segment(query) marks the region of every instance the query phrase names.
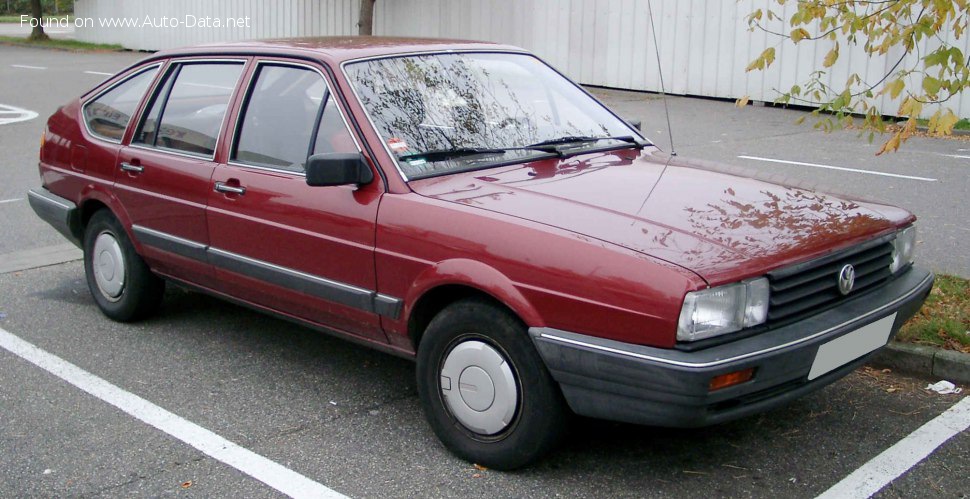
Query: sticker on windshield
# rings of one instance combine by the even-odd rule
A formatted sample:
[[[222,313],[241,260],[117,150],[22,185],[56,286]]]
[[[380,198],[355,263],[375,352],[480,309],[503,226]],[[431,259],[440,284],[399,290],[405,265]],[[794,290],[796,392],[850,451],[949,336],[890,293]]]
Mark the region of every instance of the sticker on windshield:
[[[388,145],[391,150],[399,154],[406,152],[408,149],[406,142],[402,139],[394,137],[387,140]]]

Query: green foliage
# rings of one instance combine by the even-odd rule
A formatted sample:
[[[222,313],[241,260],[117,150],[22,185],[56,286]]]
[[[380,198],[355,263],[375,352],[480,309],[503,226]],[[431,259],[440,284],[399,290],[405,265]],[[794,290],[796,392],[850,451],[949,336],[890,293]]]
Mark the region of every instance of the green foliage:
[[[69,39],[62,39],[32,40],[22,37],[4,36],[0,36],[0,44],[11,45],[49,48],[62,50],[75,51],[121,51],[125,50],[122,46],[114,44],[101,44],[85,42]]]
[[[970,352],[970,281],[956,276],[948,275],[939,275],[929,296],[922,309],[904,325],[897,336],[897,340],[912,343],[934,345],[960,351]]]
[[[0,0],[0,14],[14,16],[19,20],[19,14],[29,14],[30,10],[30,0]],[[73,13],[74,5],[74,0],[41,0],[42,8],[45,16],[57,14]]]
[[[960,49],[951,43],[965,36],[970,18],[970,0],[798,0],[795,13],[786,21],[771,9],[756,9],[747,19],[751,30],[763,30],[793,44],[822,43],[827,51],[820,70],[813,71],[801,85],[795,85],[775,101],[781,103],[793,103],[815,106],[816,127],[828,130],[854,125],[855,116],[862,116],[862,133],[886,132],[886,123],[874,102],[885,95],[901,100],[898,115],[909,118],[883,145],[879,152],[895,151],[916,130],[917,120],[926,106],[937,105],[927,124],[930,134],[950,135],[959,118],[944,103],[970,86],[970,62]],[[879,81],[869,82],[856,73],[850,74],[842,88],[830,86],[828,71],[841,57],[842,44],[862,47],[868,55],[890,57],[891,68]],[[764,70],[774,62],[776,53],[773,47],[766,50],[748,65],[747,71]],[[920,52],[926,40],[933,40],[930,52]],[[783,7],[789,0],[770,0],[770,4]],[[922,77],[922,86],[911,85],[915,77]]]

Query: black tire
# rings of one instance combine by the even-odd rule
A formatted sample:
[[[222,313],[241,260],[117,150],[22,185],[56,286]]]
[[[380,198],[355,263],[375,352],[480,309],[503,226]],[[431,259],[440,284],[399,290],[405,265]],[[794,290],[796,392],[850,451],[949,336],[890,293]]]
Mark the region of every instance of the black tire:
[[[438,437],[451,452],[466,460],[493,469],[510,470],[531,464],[552,449],[558,442],[566,425],[568,411],[557,383],[551,377],[528,335],[525,325],[513,314],[505,308],[486,300],[474,298],[459,301],[442,310],[429,324],[420,342],[417,358],[417,388],[427,418]],[[464,425],[450,409],[442,389],[442,369],[450,352],[465,342],[481,342],[500,354],[511,369],[517,388],[517,406],[511,422],[494,434],[483,434]]]
[[[106,208],[94,213],[85,229],[83,249],[86,279],[90,291],[97,305],[106,316],[113,320],[121,322],[131,322],[146,318],[154,313],[160,307],[165,287],[165,281],[154,274],[135,250],[120,222]],[[101,235],[112,238],[117,242],[117,254],[121,257],[123,272],[117,272],[123,276],[120,286],[114,281],[119,290],[104,291],[110,287],[100,284],[95,274],[95,250],[96,242]],[[113,262],[113,255],[109,255],[108,263]]]

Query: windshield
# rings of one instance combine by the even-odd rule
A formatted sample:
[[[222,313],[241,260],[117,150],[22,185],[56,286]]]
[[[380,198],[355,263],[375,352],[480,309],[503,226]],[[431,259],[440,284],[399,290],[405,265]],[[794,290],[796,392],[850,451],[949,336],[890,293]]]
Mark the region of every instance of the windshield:
[[[547,155],[614,147],[629,147],[641,139],[631,127],[613,115],[581,90],[536,58],[523,54],[493,53],[447,53],[378,59],[347,64],[346,73],[357,94],[389,149],[408,178],[420,178],[530,159]]]

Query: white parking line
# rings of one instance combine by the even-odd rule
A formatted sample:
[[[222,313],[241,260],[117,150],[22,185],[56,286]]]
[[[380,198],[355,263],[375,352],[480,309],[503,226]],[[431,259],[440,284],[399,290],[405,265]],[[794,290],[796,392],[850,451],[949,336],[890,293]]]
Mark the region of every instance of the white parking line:
[[[970,159],[970,155],[966,155],[948,154],[942,154],[943,156],[948,157],[960,159]]]
[[[12,199],[0,200],[0,204],[12,203],[15,202],[21,201],[24,199],[22,198],[14,198]]]
[[[87,74],[98,75],[111,76],[114,74],[112,73],[93,71],[89,71],[85,70],[87,71],[82,71]]]
[[[9,66],[13,67],[27,69],[41,70],[45,70],[48,68],[44,67],[27,65],[12,64]]]
[[[835,170],[874,175],[931,182],[937,181],[938,179],[922,177],[896,174],[866,170],[842,167],[812,163],[766,158],[751,156],[741,155],[737,158],[768,162],[804,166]]]
[[[817,499],[868,498],[920,462],[946,441],[970,427],[970,397],[965,397],[953,406],[862,466],[844,479],[820,495]]]
[[[257,454],[114,385],[0,328],[0,347],[37,366],[97,398],[195,448],[207,455],[240,471],[291,497],[341,498],[345,496],[277,463]]]
[[[12,106],[0,104],[0,125],[4,125],[28,120],[38,117],[37,113],[33,111]]]

